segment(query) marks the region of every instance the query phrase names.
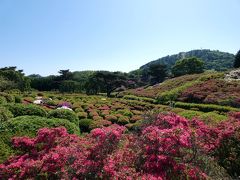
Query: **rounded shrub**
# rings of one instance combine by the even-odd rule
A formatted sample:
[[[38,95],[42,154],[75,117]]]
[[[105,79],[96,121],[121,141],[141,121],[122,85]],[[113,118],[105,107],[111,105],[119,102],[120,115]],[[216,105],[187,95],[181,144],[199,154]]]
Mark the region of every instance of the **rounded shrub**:
[[[92,119],[81,119],[79,122],[79,127],[82,133],[83,132],[90,132],[90,128],[89,128],[93,121]]]
[[[11,95],[7,93],[1,92],[0,91],[0,96],[4,97],[8,103],[10,103],[14,102],[14,97]]]
[[[47,114],[45,110],[39,106],[35,105],[31,105],[17,104],[9,104],[5,106],[10,110],[8,111],[11,111],[14,116],[14,117],[28,115],[33,115],[38,116],[45,117]]]
[[[57,110],[53,110],[49,112],[48,117],[53,118],[51,117],[56,118],[66,119],[75,124],[78,126],[79,124],[79,120],[77,115],[73,111],[62,109],[55,109]]]
[[[100,116],[94,116],[91,118],[95,121],[103,120],[104,119]]]
[[[21,96],[17,95],[14,96],[15,100],[15,103],[22,103],[22,99]]]
[[[65,119],[54,118],[50,118],[35,116],[18,116],[20,117],[13,118],[3,123],[2,125],[4,128],[4,130],[10,132],[15,135],[21,135],[21,136],[25,135],[30,136],[34,136],[38,129],[45,127],[50,127],[48,128],[64,126],[68,131],[69,133],[74,134],[79,134],[79,128],[73,123],[72,123]]]
[[[13,118],[13,114],[7,109],[4,107],[0,107],[0,123],[6,121],[11,118]]]
[[[86,119],[88,115],[86,112],[77,112],[77,115],[79,119]]]
[[[112,123],[110,121],[104,120],[99,120],[97,121],[93,121],[90,125],[89,127],[92,131],[92,129],[106,127],[111,125]]]
[[[89,112],[89,117],[92,118],[95,116],[99,116],[100,115],[96,112],[98,111],[93,110]]]
[[[130,111],[125,109],[121,110],[118,110],[117,113],[119,113],[123,115],[123,116],[132,117],[133,115],[134,114]]]
[[[84,112],[84,111],[80,106],[79,108],[75,108],[74,110],[76,113],[80,112]]]
[[[121,118],[120,116],[117,122],[117,123],[121,125],[125,125],[129,123],[129,118],[125,116],[121,116]]]
[[[100,114],[101,114],[102,117],[104,117],[110,114],[109,110],[102,110]]]
[[[1,96],[0,97],[0,104],[6,104],[7,102],[5,97]]]
[[[135,123],[135,122],[143,119],[142,116],[136,115],[135,115],[131,117],[130,120],[131,123]]]
[[[0,134],[1,132],[0,141],[0,163],[6,160],[9,156],[14,154],[15,152],[13,148],[10,146],[12,137],[21,136],[25,136],[34,137],[39,129],[46,127],[51,128],[64,126],[70,134],[80,134],[80,132],[79,127],[65,119],[55,119],[57,118],[50,119],[45,117],[33,116],[18,116],[20,117],[13,118],[9,120],[2,123],[0,127]]]
[[[118,119],[116,116],[112,115],[107,115],[105,118],[105,120],[111,121],[112,123],[116,123]]]

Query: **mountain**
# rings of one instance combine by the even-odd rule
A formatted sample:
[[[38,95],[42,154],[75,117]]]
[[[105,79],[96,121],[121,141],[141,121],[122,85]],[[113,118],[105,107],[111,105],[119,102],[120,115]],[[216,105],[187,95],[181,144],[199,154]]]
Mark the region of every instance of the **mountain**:
[[[205,69],[208,70],[213,69],[217,71],[224,71],[228,69],[233,67],[234,59],[235,56],[232,54],[226,52],[222,52],[217,50],[201,49],[203,50],[194,50],[186,52],[181,52],[177,54],[163,57],[156,60],[150,62],[140,67],[141,70],[147,69],[151,64],[163,64],[167,65],[168,68],[170,68],[174,65],[176,61],[180,59],[194,56],[198,58],[201,58],[205,63]]]

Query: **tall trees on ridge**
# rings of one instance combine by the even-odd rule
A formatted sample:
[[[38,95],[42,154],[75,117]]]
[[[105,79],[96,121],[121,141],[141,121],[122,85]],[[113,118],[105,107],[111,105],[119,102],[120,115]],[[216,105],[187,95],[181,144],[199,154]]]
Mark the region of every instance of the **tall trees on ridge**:
[[[240,66],[240,49],[235,56],[234,67],[235,68],[239,68]]]
[[[204,63],[201,59],[194,57],[190,57],[192,58],[186,58],[178,60],[172,68],[172,75],[173,73],[174,77],[181,76],[187,74],[191,74],[202,73],[204,70]]]

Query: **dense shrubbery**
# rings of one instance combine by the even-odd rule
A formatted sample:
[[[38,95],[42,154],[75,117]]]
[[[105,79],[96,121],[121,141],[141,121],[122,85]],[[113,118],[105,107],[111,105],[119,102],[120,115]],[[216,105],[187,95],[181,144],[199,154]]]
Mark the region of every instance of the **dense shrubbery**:
[[[195,85],[184,90],[178,98],[180,100],[185,102],[206,103],[224,105],[236,107],[240,107],[240,84],[236,82],[227,82],[223,80],[221,80],[211,79]]]
[[[90,126],[93,122],[93,120],[91,119],[81,119],[79,122],[79,127],[82,133],[83,132],[90,132],[91,128],[90,130]]]
[[[122,97],[124,98],[123,99],[135,100],[147,102],[151,103],[155,103],[155,99],[144,97],[139,97],[132,95],[126,95]]]
[[[0,107],[0,123],[6,121],[11,118],[13,117],[13,115],[9,110],[4,107]]]
[[[49,112],[48,117],[53,118],[51,117],[56,118],[66,119],[75,124],[78,126],[79,124],[79,120],[77,115],[73,112],[69,110],[59,109],[55,109],[57,110],[53,110]]]
[[[49,127],[49,128],[62,126],[65,127],[70,134],[79,134],[79,127],[65,119],[51,119],[43,117],[35,116],[20,116],[15,118],[14,118],[4,122],[0,125],[0,134],[1,132],[0,141],[0,162],[6,159],[7,158],[16,151],[15,150],[11,148],[10,141],[11,141],[11,137],[16,136],[28,136],[32,137],[35,136],[37,131],[41,128],[45,127]]]
[[[18,177],[24,179],[30,178],[49,179],[92,179],[96,178],[105,179],[177,179],[225,179],[229,178],[224,169],[217,165],[212,156],[216,159],[218,163],[227,169],[228,173],[235,177],[235,175],[239,176],[240,160],[239,162],[240,155],[237,147],[240,142],[239,136],[240,126],[240,113],[232,115],[228,121],[221,123],[215,127],[208,127],[202,122],[196,119],[190,121],[174,114],[159,114],[156,119],[148,119],[142,126],[138,134],[123,134],[125,128],[117,125],[101,128],[94,129],[90,134],[83,138],[68,134],[64,128],[46,129],[46,128],[39,130],[36,138],[19,137],[13,138],[13,145],[22,151],[19,155],[12,158],[0,165],[0,178],[3,179]]]
[[[0,91],[0,96],[5,98],[8,103],[14,102],[14,97],[11,95],[7,93],[1,92]]]
[[[12,113],[15,117],[19,116],[28,115],[34,115],[38,116],[45,117],[47,114],[45,110],[39,106],[33,105],[14,104],[7,104],[6,106]]]
[[[239,111],[239,109],[230,107],[228,106],[224,106],[209,104],[202,104],[190,103],[177,102],[175,103],[175,107],[177,107],[187,109],[194,109],[194,108],[201,111],[206,112],[217,111],[222,112]]]
[[[36,131],[41,128],[46,127],[56,127],[63,126],[67,129],[69,133],[79,134],[79,127],[65,119],[49,118],[42,117],[36,116],[18,116],[20,117],[13,118],[8,121],[3,123],[2,126],[4,129],[4,131],[7,131],[12,133],[13,134],[19,134],[23,133],[26,135],[31,136],[35,135]]]

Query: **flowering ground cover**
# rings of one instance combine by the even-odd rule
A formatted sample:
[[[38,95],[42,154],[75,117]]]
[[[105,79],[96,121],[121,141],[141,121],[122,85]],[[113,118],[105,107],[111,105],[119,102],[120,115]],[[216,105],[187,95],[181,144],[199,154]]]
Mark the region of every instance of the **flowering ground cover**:
[[[96,128],[84,137],[68,134],[65,128],[55,128],[51,129],[45,128],[39,130],[36,137],[32,138],[26,137],[17,137],[13,138],[12,142],[15,148],[19,149],[19,153],[0,165],[0,179],[30,179],[34,178],[45,179],[206,179],[210,178],[217,179],[230,179],[230,175],[233,177],[239,174],[240,162],[239,149],[235,149],[239,144],[240,117],[239,113],[233,114],[227,120],[213,127],[208,126],[198,119],[188,120],[175,114],[168,113],[156,115],[156,118],[151,117],[141,125],[139,131],[131,133],[126,133],[126,128],[115,124],[108,127]]]
[[[0,179],[124,179],[231,179],[239,176],[240,162],[239,139],[240,119],[238,101],[240,91],[237,82],[225,82],[222,78],[222,73],[206,73],[201,75],[184,76],[167,81],[157,86],[139,89],[140,94],[135,94],[133,90],[121,93],[115,98],[108,98],[104,96],[88,96],[84,94],[64,94],[53,92],[0,93],[0,164]],[[38,105],[31,104],[39,95],[44,102]],[[171,100],[183,101],[167,105]],[[56,109],[60,107],[68,107],[64,109]]]

